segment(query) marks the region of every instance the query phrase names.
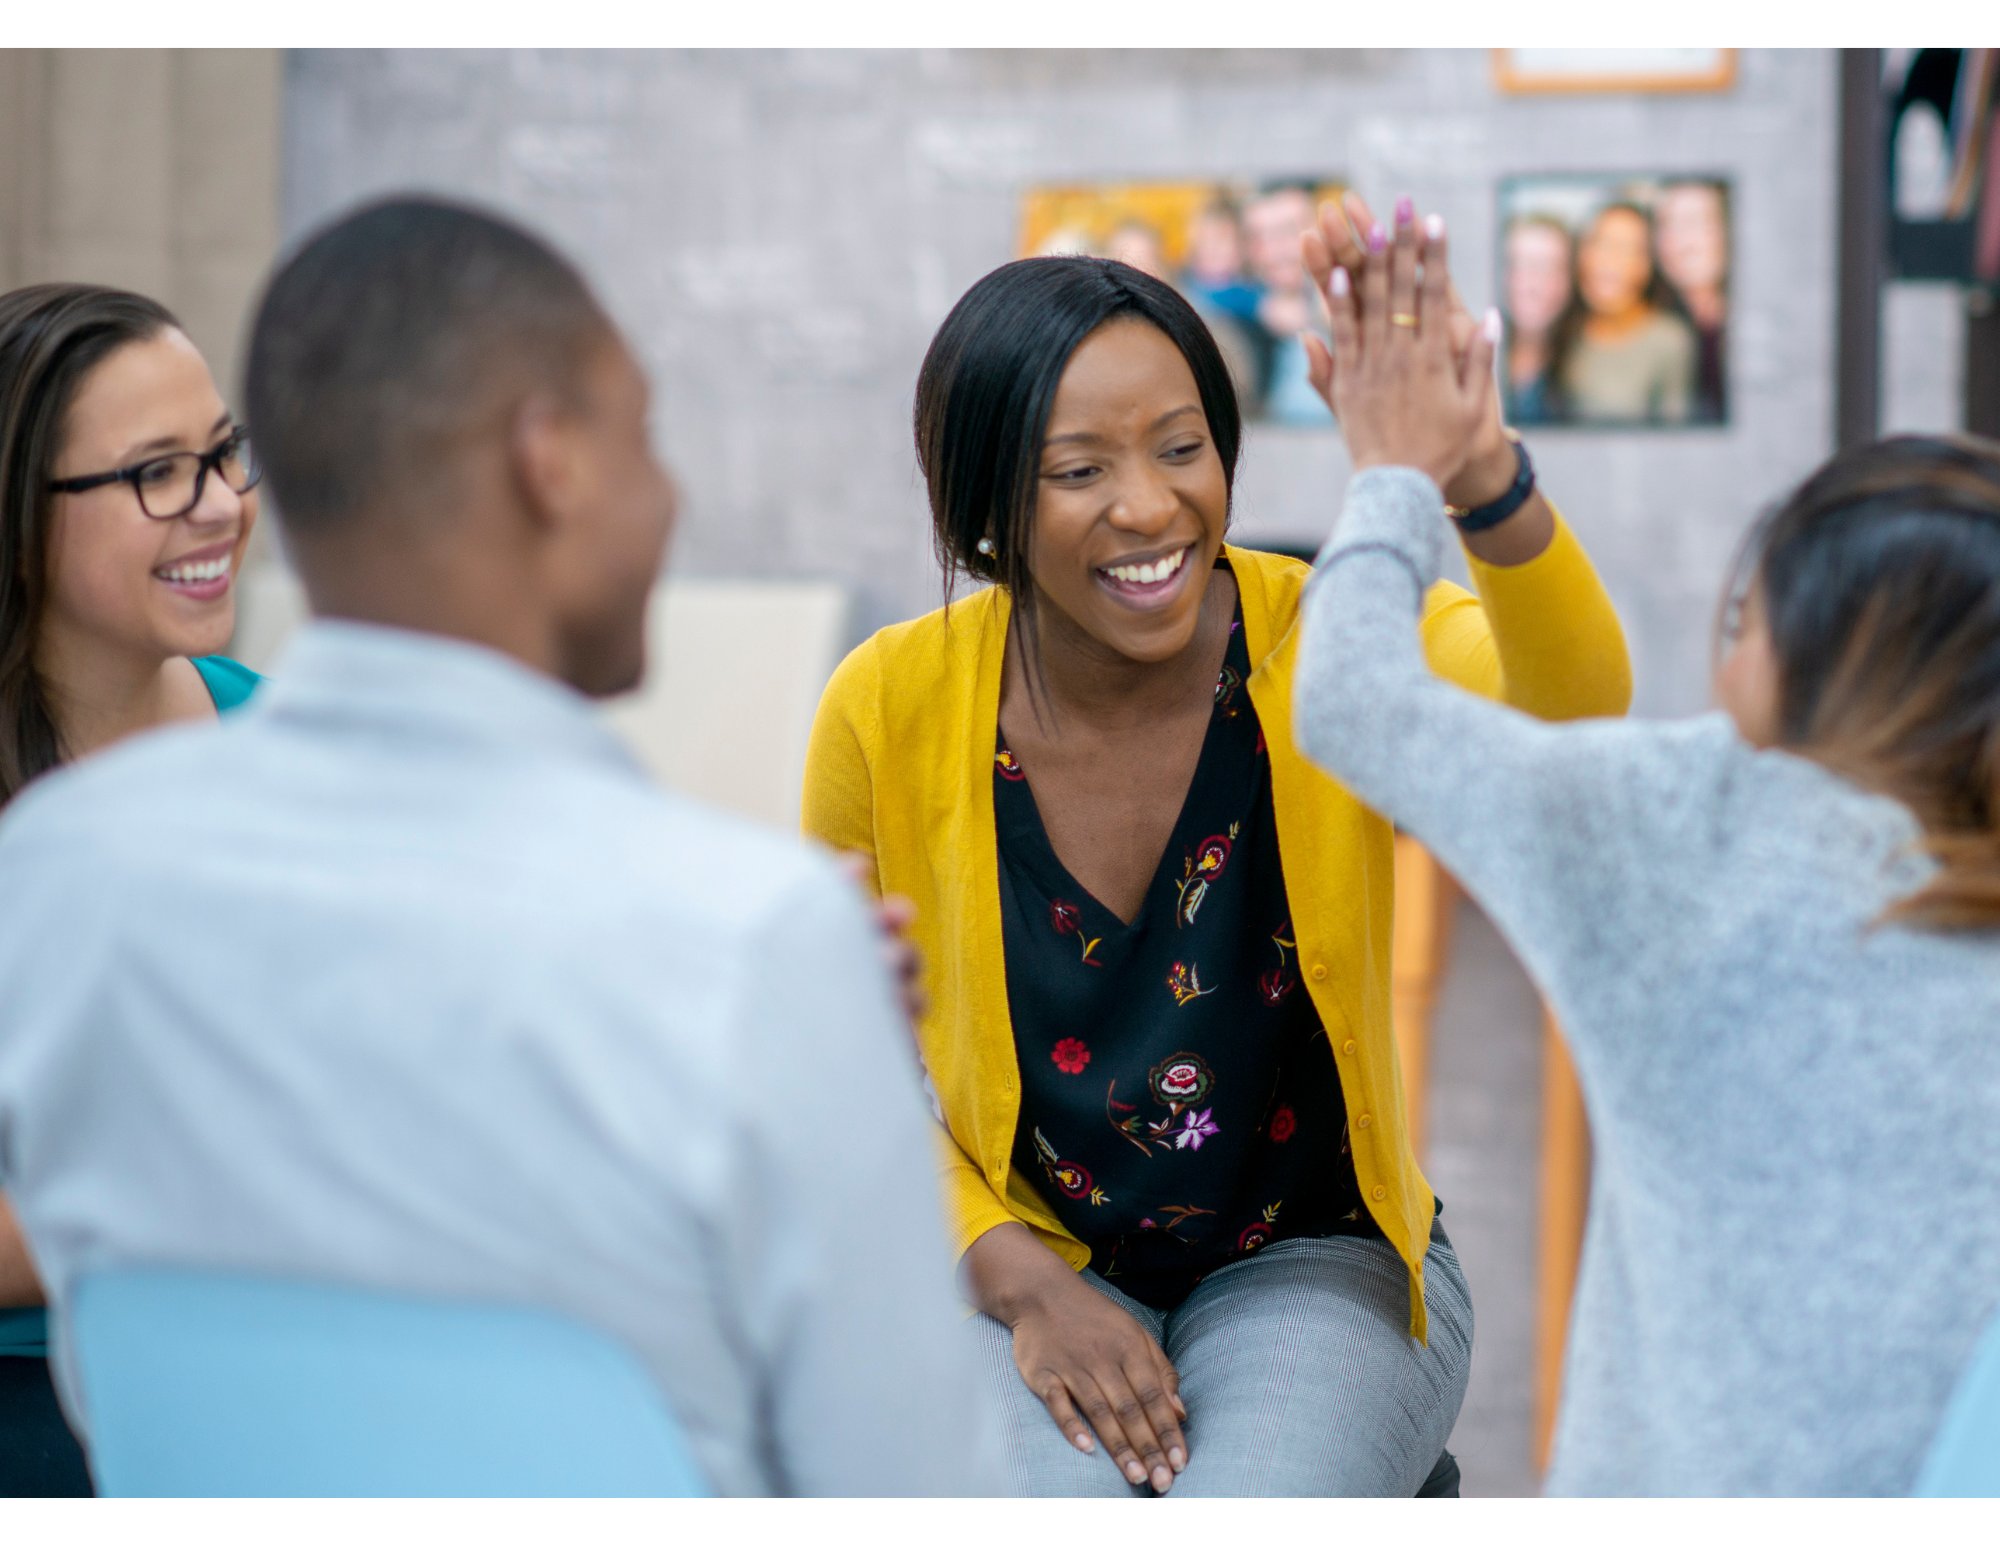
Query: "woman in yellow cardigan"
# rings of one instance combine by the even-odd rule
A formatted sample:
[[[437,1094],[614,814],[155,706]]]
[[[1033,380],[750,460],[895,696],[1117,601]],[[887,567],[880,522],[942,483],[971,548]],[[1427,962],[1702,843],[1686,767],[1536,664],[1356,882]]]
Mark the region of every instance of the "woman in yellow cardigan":
[[[1047,257],[1004,266],[969,290],[937,333],[918,381],[916,429],[942,563],[991,587],[870,639],[844,661],[827,688],[813,729],[803,801],[807,833],[871,857],[879,890],[911,897],[931,992],[918,1043],[940,1122],[945,1196],[1016,1488],[1032,1494],[1410,1494],[1447,1488],[1456,1472],[1444,1447],[1465,1391],[1473,1320],[1463,1280],[1410,1147],[1389,1019],[1392,831],[1298,754],[1289,727],[1295,624],[1306,565],[1224,544],[1241,429],[1228,371],[1203,323],[1172,289],[1116,262]],[[1495,411],[1447,496],[1467,510],[1462,527],[1477,596],[1445,583],[1432,592],[1422,630],[1435,670],[1547,718],[1623,712],[1630,684],[1621,631],[1589,560],[1545,500]],[[1330,253],[1316,234],[1307,245],[1323,285]],[[1330,388],[1330,360],[1316,352],[1316,385]],[[1405,199],[1396,239],[1414,239]]]

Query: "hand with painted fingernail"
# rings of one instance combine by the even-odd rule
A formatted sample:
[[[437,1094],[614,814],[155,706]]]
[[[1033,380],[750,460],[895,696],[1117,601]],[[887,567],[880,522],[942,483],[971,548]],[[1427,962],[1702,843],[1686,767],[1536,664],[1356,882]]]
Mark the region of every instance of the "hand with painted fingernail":
[[[1317,226],[1303,237],[1302,254],[1324,303],[1330,305],[1335,271],[1344,271],[1350,303],[1365,309],[1365,276],[1371,262],[1385,261],[1390,239],[1361,195],[1349,189],[1338,203],[1328,200],[1319,206]],[[1454,352],[1461,357],[1479,328],[1446,274],[1451,313],[1450,329]],[[1321,396],[1331,401],[1333,360],[1319,339],[1305,341],[1309,361],[1317,372],[1313,381]],[[1442,249],[1444,230],[1443,217],[1432,213],[1422,221],[1426,241]],[[1412,224],[1417,216],[1413,200],[1406,194],[1397,200],[1395,215],[1398,226]],[[1499,437],[1497,416],[1493,432]]]
[[[1328,275],[1328,303],[1333,341],[1331,349],[1308,343],[1310,377],[1337,416],[1356,470],[1378,465],[1412,465],[1446,487],[1464,470],[1493,411],[1493,344],[1486,330],[1476,328],[1462,347],[1457,340],[1444,224],[1434,216],[1419,227],[1412,207],[1399,200],[1393,234],[1371,221],[1368,246],[1382,255],[1370,261],[1357,287],[1342,268]]]

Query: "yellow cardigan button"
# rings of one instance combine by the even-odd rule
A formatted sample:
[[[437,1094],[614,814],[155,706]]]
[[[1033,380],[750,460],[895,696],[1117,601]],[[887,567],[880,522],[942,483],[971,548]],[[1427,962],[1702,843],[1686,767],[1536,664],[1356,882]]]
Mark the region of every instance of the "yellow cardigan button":
[[[1358,1127],[1365,1130],[1372,1125],[1372,1114],[1364,1112],[1359,1115],[1357,1122]]]
[[[1315,963],[1311,969],[1311,974],[1314,980],[1324,980],[1328,974],[1326,965],[1322,963]]]
[[[1372,1194],[1374,1199],[1378,1201],[1385,1199],[1386,1193],[1386,1188],[1378,1184],[1373,1190]]]
[[[1356,1043],[1352,1038],[1343,1043],[1342,1048],[1343,1053],[1350,1055],[1354,1054],[1356,1050]]]

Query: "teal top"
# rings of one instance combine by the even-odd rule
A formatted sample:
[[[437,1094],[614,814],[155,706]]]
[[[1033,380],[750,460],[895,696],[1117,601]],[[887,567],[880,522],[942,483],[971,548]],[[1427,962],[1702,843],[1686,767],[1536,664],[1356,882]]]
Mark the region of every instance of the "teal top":
[[[236,661],[220,654],[194,658],[192,662],[201,674],[219,713],[227,713],[243,705],[265,678]]]
[[[238,662],[220,654],[191,659],[207,687],[219,713],[229,713],[245,704],[265,678]],[[41,1307],[8,1309],[0,1308],[0,1355],[46,1357],[46,1311]]]

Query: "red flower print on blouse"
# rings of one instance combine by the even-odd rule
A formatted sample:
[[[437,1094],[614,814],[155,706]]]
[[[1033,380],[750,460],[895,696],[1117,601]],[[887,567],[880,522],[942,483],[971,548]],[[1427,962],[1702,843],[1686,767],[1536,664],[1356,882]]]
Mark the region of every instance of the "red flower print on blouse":
[[[1025,771],[1008,748],[1003,747],[997,751],[995,756],[996,768],[1001,777],[1009,781],[1022,781],[1026,776]]]
[[[1110,1199],[1109,1195],[1094,1183],[1089,1171],[1080,1165],[1061,1159],[1039,1129],[1035,1127],[1033,1135],[1043,1169],[1053,1184],[1066,1195],[1075,1199],[1086,1199],[1094,1206],[1105,1205]]]
[[[1173,1115],[1178,1116],[1183,1108],[1205,1098],[1215,1085],[1214,1076],[1203,1059],[1195,1053],[1177,1053],[1153,1069],[1149,1079],[1150,1086],[1156,1100],[1169,1106]]]
[[[1290,1106],[1281,1106],[1274,1112],[1270,1126],[1270,1135],[1273,1142],[1284,1143],[1297,1129],[1297,1120],[1294,1112]]]
[[[1250,1224],[1240,1233],[1236,1248],[1239,1253],[1248,1254],[1269,1243],[1274,1235],[1277,1217],[1282,1205],[1281,1200],[1263,1209],[1261,1221]]]
[[[1215,835],[1205,839],[1193,854],[1184,857],[1184,876],[1177,884],[1179,892],[1176,914],[1176,927],[1192,927],[1210,883],[1220,878],[1227,862],[1240,825],[1232,822],[1227,835]]]
[[[1068,1074],[1080,1074],[1091,1060],[1091,1054],[1085,1042],[1077,1038],[1065,1038],[1057,1042],[1052,1052],[1052,1059],[1061,1072]]]
[[[1093,957],[1096,946],[1102,939],[1084,939],[1081,933],[1082,912],[1075,903],[1055,898],[1050,905],[1050,919],[1053,930],[1060,936],[1072,936],[1077,938],[1081,947],[1081,959],[1084,964],[1100,968],[1104,962]]]

